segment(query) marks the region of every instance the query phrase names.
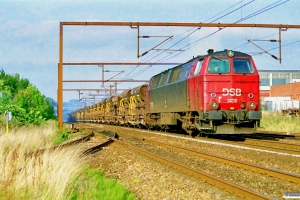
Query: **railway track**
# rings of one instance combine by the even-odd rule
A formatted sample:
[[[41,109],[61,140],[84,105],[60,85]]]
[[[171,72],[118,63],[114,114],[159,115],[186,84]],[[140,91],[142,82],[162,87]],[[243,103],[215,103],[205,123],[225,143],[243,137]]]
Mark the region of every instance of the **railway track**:
[[[216,139],[206,138],[199,138],[199,140],[206,141],[210,141],[212,142],[217,141],[223,143],[221,144],[234,145],[238,145],[245,148],[249,148],[258,149],[263,151],[267,151],[281,153],[285,153],[295,155],[300,155],[299,145],[275,141],[261,140],[251,139],[247,139],[244,141],[232,141]]]
[[[191,168],[187,166],[182,165],[167,159],[149,152],[145,151],[133,146],[128,146],[127,142],[125,143],[119,143],[127,149],[131,149],[140,153],[140,154],[163,163],[185,173],[201,179],[208,182],[213,185],[219,186],[227,191],[233,191],[238,196],[248,199],[271,199],[271,197],[253,191],[245,188],[246,187],[241,187],[237,189],[232,188],[237,186],[229,182],[229,187],[227,181],[224,182],[222,178],[220,183],[218,178],[212,176],[208,174]],[[223,158],[219,156],[212,155],[205,153],[189,149],[167,144],[159,142],[153,140],[149,140],[144,138],[143,143],[155,143],[156,145],[163,146],[170,149],[176,149],[176,151],[184,152],[193,155],[206,159],[210,159],[215,161],[220,162],[240,168],[262,174],[266,174],[270,176],[274,177],[298,184],[300,179],[299,175],[278,170],[264,167],[255,165],[249,163],[236,161],[231,159]],[[95,126],[91,126],[94,132],[95,130]],[[132,136],[136,139],[135,135]]]
[[[112,142],[117,143],[127,149],[130,149],[142,155],[159,162],[163,164],[171,167],[181,172],[200,179],[210,184],[220,188],[230,193],[232,193],[242,198],[249,199],[258,199],[256,200],[262,199],[260,200],[267,199],[272,199],[272,198],[258,192],[250,190],[246,188],[229,182],[221,179],[200,171],[191,168],[169,160],[160,156],[150,153],[134,146],[122,141],[116,140],[111,139]],[[101,135],[101,131],[97,132],[95,131],[94,127],[92,128],[95,133],[100,133]],[[87,130],[91,130],[90,129],[86,127]]]
[[[37,156],[42,154],[46,151],[53,151],[53,150],[67,147],[71,146],[76,145],[83,142],[89,141],[91,137],[94,137],[94,133],[92,131],[91,133],[78,139],[73,140],[65,143],[48,148],[36,150],[36,151],[28,153],[27,157],[28,156]]]
[[[216,141],[220,141],[224,144],[233,145],[239,145],[246,148],[250,148],[259,149],[263,151],[268,151],[281,153],[285,153],[295,155],[300,155],[300,145],[291,143],[283,142],[276,141],[251,139],[247,138],[243,142],[237,141],[219,140],[217,139],[207,138],[199,137],[201,138],[196,138],[203,141],[209,141],[213,142]],[[175,135],[180,137],[189,138],[193,138],[191,137],[186,135],[178,134],[173,134],[173,133],[170,135]],[[90,124],[89,126],[97,127],[97,125],[95,124]],[[156,133],[156,131],[145,131],[147,132],[151,132]],[[80,125],[78,124],[79,128],[85,125]],[[162,133],[163,135],[163,132],[159,132]],[[137,129],[132,129],[135,130]]]
[[[234,145],[239,145],[246,148],[250,148],[259,149],[263,151],[268,151],[281,153],[285,153],[295,155],[300,155],[300,145],[291,143],[275,141],[266,140],[262,140],[252,139],[246,138],[246,140],[242,142],[236,141],[220,140],[216,140],[218,141],[222,141],[223,144]],[[217,141],[215,140],[217,139],[206,138],[200,137],[202,138],[198,138],[199,140],[208,141]],[[180,134],[174,134],[185,138],[190,138],[192,137]],[[90,124],[89,126],[97,127],[97,125],[95,124]],[[78,124],[79,127],[84,127],[85,124],[82,125]]]
[[[282,149],[292,150],[291,153],[298,154],[300,153],[300,146],[299,144],[295,144],[283,142],[275,141],[264,140],[246,139],[244,143],[247,144],[261,145],[273,147],[278,147]]]
[[[254,139],[246,138],[245,141],[232,141],[221,139],[209,138],[199,137],[201,138],[197,138],[197,139],[205,141],[220,141],[225,144],[239,145],[250,148],[255,148],[263,150],[272,151],[280,153],[284,153],[300,155],[300,145],[291,143],[275,141],[266,140],[258,139]],[[177,136],[181,136],[187,138],[191,138],[193,137],[187,136],[182,136],[182,134],[176,134]]]
[[[102,140],[98,141],[90,142],[91,138],[95,136],[95,134],[92,130],[91,133],[82,137],[65,143],[48,148],[42,149],[40,149],[36,151],[28,153],[27,157],[28,156],[38,156],[42,155],[45,151],[51,151],[68,147],[81,144],[81,143],[85,143],[86,144],[85,147],[82,148],[87,150],[83,150],[82,155],[82,156],[86,156],[97,152],[101,150],[105,147],[111,144],[114,140],[107,136],[103,136],[105,137],[107,141],[102,142]]]
[[[208,159],[223,163],[247,170],[248,170],[262,174],[266,174],[272,177],[274,177],[291,182],[300,184],[300,175],[279,170],[265,167],[235,160],[219,156],[214,155],[199,151],[194,151],[196,150],[181,147],[168,144],[159,142],[152,140],[148,140],[144,139],[145,142],[154,143],[159,144],[159,145],[178,150],[182,152],[185,152],[191,155],[195,155],[201,157],[205,159]]]
[[[292,139],[299,140],[300,138],[300,133],[297,133],[291,134],[288,132],[280,132],[270,131],[266,131],[258,130],[256,133],[256,134],[258,137],[273,138],[288,139]]]
[[[159,156],[148,152],[125,143],[120,141],[117,141],[126,148],[130,148],[138,153],[157,161],[176,169],[181,172],[192,176],[200,179],[208,183],[226,191],[230,193],[232,193],[242,198],[249,199],[272,199],[272,197],[270,197],[261,193],[257,192],[227,181],[223,180],[219,178],[189,167],[180,164]]]

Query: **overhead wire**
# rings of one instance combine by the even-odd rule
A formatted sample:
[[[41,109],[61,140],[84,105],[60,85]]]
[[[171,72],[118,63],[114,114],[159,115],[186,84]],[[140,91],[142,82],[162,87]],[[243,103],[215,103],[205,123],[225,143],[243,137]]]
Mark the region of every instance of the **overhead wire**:
[[[245,20],[257,15],[267,11],[276,7],[280,5],[289,1],[291,0],[285,0],[285,1],[281,3],[278,2],[282,1],[283,0],[279,0],[275,2],[255,12],[251,14],[246,17],[239,20],[232,24],[238,23]],[[276,3],[280,3],[279,4],[277,4]],[[275,6],[274,3],[275,4],[276,4]],[[274,6],[272,6],[273,4]],[[271,6],[273,7],[270,7]],[[271,8],[268,8],[269,7]]]
[[[189,32],[189,31],[193,29],[194,28],[190,29],[180,34],[173,37],[169,40],[168,40],[161,45],[160,46],[162,47],[168,44],[170,41],[175,40],[175,38],[180,37],[180,36],[185,34]],[[152,53],[147,55],[148,56],[141,62],[148,62],[154,58],[148,59],[150,58],[146,58],[149,57],[151,57],[152,54],[156,54],[152,51]],[[123,79],[127,78],[133,71],[139,67],[139,65],[136,65],[128,74],[127,73],[125,77],[123,77]],[[159,55],[162,54],[161,52]]]
[[[287,0],[281,3],[275,5],[273,4],[278,3],[283,0],[280,0],[267,6],[247,16],[231,24],[235,24],[250,18],[258,15],[269,10],[278,6],[291,0]],[[226,28],[222,28],[201,38],[188,45],[182,48],[189,46],[191,47],[188,48],[184,50],[188,50],[195,46],[196,44],[197,43],[206,38],[215,34],[220,31],[225,29]],[[166,59],[161,62],[163,62],[172,58],[182,53],[183,52],[180,52],[170,58]],[[273,7],[270,7],[271,5]],[[193,46],[190,46],[191,45]]]
[[[162,52],[155,56],[148,59],[148,60],[142,62],[148,62],[161,55],[177,44],[185,39],[192,34],[198,30],[200,29],[198,28],[192,28],[178,35],[173,37],[172,40],[173,40],[175,40],[175,38],[187,33],[193,30],[193,31],[183,38],[171,46],[167,48],[167,50],[162,51]],[[243,0],[239,2],[222,11],[206,20],[203,22],[206,22],[215,17],[220,15],[221,14],[234,7],[242,2],[243,2]],[[233,11],[222,16],[214,20],[215,22],[218,19],[222,18],[248,4],[256,0],[252,0],[252,1],[247,3],[242,6],[241,6]],[[128,77],[138,66],[137,64],[124,78],[124,79]],[[171,41],[171,40],[168,40],[167,42],[162,45],[162,47],[164,46]],[[150,68],[152,66],[148,66],[146,69]],[[214,21],[210,22],[211,23]],[[150,58],[150,55],[149,56]]]
[[[196,28],[195,30],[190,33],[182,39],[177,42],[171,46],[166,50],[155,56],[148,60],[149,61],[157,57],[168,50],[169,49],[173,47],[177,44],[182,41],[189,36],[198,30],[200,29],[198,28]],[[222,18],[247,5],[251,3],[256,0],[251,0],[253,1],[247,2],[247,3],[232,11],[218,18],[218,19]],[[139,72],[133,75],[133,77],[139,75],[150,68],[152,66],[147,66],[149,67],[145,68]],[[214,16],[217,16],[224,12],[240,3],[240,2],[228,8],[216,15]],[[166,57],[171,56],[171,54],[170,54],[155,62],[157,62],[162,61],[160,60],[165,59],[164,61],[169,60],[164,58],[168,58]],[[209,35],[204,37],[203,39],[210,36],[211,35],[215,34],[213,33]],[[174,57],[182,53],[182,51],[174,56],[172,57]],[[189,31],[193,29],[195,29],[194,28],[190,29],[189,30]],[[211,22],[209,23],[211,23],[215,21],[215,20]],[[185,47],[181,48],[182,49]]]
[[[279,46],[282,48],[296,43],[300,42],[300,40],[298,40],[296,41]],[[275,47],[270,49],[266,50],[268,51],[271,51],[275,49],[278,49],[280,47]],[[253,56],[260,55],[265,52],[261,52],[263,53],[258,53],[251,55]]]
[[[279,2],[283,0],[278,0],[278,1],[267,6],[247,16],[241,19],[236,21],[237,22],[235,22],[231,24],[235,24],[243,21],[255,16],[267,11],[280,5],[288,1],[289,1],[291,0],[287,0],[282,3],[276,5],[270,8],[267,8],[274,4]],[[225,29],[227,27],[220,29],[216,31],[211,34],[208,35],[210,35],[214,34],[220,31],[221,30]],[[197,40],[191,44],[191,45],[196,43],[201,40],[203,39],[201,38]],[[196,45],[194,45],[189,48],[188,49],[192,48],[194,46]]]
[[[279,0],[259,10],[254,12],[247,16],[240,19],[233,23],[231,24],[235,24],[253,17],[258,15],[269,10],[274,8],[287,2],[291,0],[286,0],[282,2],[281,1],[283,0]],[[207,35],[183,47],[181,47],[181,49],[188,50],[195,46],[198,42],[211,36],[224,29],[225,28],[222,28]],[[166,56],[162,58],[155,62],[164,62],[172,58],[177,56],[182,53],[184,52],[182,51],[180,51],[180,52],[171,56],[171,54]],[[151,66],[148,66],[148,67],[141,70],[132,76],[132,78],[135,77],[148,70]],[[247,3],[240,7],[240,8],[253,2],[254,0],[252,1]],[[156,58],[157,56],[154,57],[149,60]],[[228,15],[223,15],[223,17],[227,16]],[[173,44],[169,49],[174,46]],[[188,34],[189,37],[192,34]],[[183,49],[187,47],[190,47],[186,49]],[[237,9],[233,10],[236,11]],[[194,33],[195,31],[191,32]],[[229,14],[233,12],[228,13]],[[199,28],[195,29],[198,30],[198,29]],[[179,42],[175,43],[178,44],[178,43]],[[182,41],[181,39],[180,41]],[[279,3],[280,2],[282,3]]]
[[[247,5],[255,1],[256,0],[253,0],[249,2],[228,13],[208,23],[211,23],[228,15]],[[184,39],[192,34],[197,30],[201,30],[199,28],[195,28],[196,29],[193,32],[189,34],[185,37],[173,45],[168,48],[168,49],[161,53],[161,54],[165,52],[169,49],[171,48],[180,42]],[[235,4],[232,6],[221,12],[214,16],[217,16],[231,8],[237,5],[239,3]],[[150,59],[153,59],[157,57],[157,56],[154,57]],[[193,27],[192,29],[190,29],[190,30],[195,29]],[[184,48],[183,46],[181,49]],[[206,21],[208,21],[207,19]]]
[[[278,33],[275,33],[273,34],[259,38],[257,39],[260,40],[271,36],[278,35]],[[249,42],[245,42],[247,43],[244,43],[236,47],[232,48],[232,50],[236,49],[247,44],[249,44]]]
[[[233,23],[231,24],[235,24],[253,17],[258,15],[285,3],[291,0],[286,0],[282,2],[281,1],[283,0],[279,0],[247,16],[240,19]],[[190,49],[196,45],[201,41],[211,36],[224,29],[225,28],[222,28],[209,34],[191,43],[180,48],[181,49],[185,51]],[[174,44],[169,47],[168,49],[169,49],[178,44],[191,35],[196,32],[200,28],[194,28],[196,29],[192,28],[172,38],[172,41],[173,41],[175,37],[178,37],[188,33],[185,37],[181,39]],[[173,54],[170,54],[156,61],[157,62],[164,62],[184,52],[180,50],[180,52],[171,56]],[[228,15],[255,1],[256,0],[253,0],[245,4],[238,8],[210,22],[211,23]],[[151,65],[141,70],[130,77],[133,78],[148,70],[151,66]],[[228,8],[216,15],[208,19],[209,20],[215,17],[237,5],[238,3]],[[167,51],[168,50],[163,51],[157,55],[149,59],[150,58],[145,58],[145,60],[148,59],[146,62],[152,60],[157,57],[163,53]],[[138,65],[132,69],[123,79],[127,78],[139,65]],[[282,47],[294,44],[295,43],[300,42],[300,40],[294,42],[286,44],[281,46]],[[163,46],[169,43],[171,40],[168,40]],[[234,48],[238,48],[248,43],[246,43]],[[278,48],[280,47],[276,47],[269,50],[273,50]],[[150,53],[148,57],[152,57]],[[190,34],[189,33],[192,29],[193,30]],[[269,36],[266,36],[262,38],[269,37]],[[270,35],[271,36],[276,34],[274,34]],[[243,1],[239,2],[240,3]],[[188,47],[190,48],[185,48]],[[259,54],[254,54],[257,55]]]

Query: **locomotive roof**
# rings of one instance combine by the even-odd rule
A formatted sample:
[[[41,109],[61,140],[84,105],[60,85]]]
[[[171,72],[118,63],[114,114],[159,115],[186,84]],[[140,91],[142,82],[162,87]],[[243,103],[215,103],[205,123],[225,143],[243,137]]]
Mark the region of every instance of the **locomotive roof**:
[[[196,59],[202,59],[208,56],[227,56],[227,53],[229,50],[225,49],[222,51],[218,51],[211,53],[209,53],[205,55],[199,55],[195,57],[194,57],[186,62],[171,68],[171,69],[182,65],[186,64]],[[236,51],[231,50],[231,51],[234,52],[235,57],[236,56],[248,56],[252,57],[250,55],[242,52]],[[158,75],[169,70],[171,70],[169,69],[167,70],[166,70],[160,73],[153,76],[153,77]]]
[[[211,53],[209,53],[205,55],[199,55],[196,57],[194,57],[188,61],[184,63],[181,64],[185,64],[195,59],[196,58],[200,59],[204,58],[208,56],[227,56],[227,52],[230,51],[226,49],[222,51],[218,51]],[[249,56],[251,55],[242,52],[230,50],[233,51],[235,56]]]
[[[205,55],[200,55],[197,57],[201,58],[209,56],[227,56],[227,52],[230,51],[226,49],[222,51],[212,52],[214,53],[209,53]],[[236,51],[231,50],[233,51],[235,56],[249,56],[251,55],[242,52]]]

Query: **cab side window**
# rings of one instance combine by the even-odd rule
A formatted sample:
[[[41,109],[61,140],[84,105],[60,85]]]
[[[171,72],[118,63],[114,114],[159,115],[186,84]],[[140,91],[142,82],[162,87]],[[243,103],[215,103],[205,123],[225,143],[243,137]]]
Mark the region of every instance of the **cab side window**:
[[[196,68],[194,74],[194,75],[198,75],[200,71],[202,66],[203,60],[199,60],[197,63]]]

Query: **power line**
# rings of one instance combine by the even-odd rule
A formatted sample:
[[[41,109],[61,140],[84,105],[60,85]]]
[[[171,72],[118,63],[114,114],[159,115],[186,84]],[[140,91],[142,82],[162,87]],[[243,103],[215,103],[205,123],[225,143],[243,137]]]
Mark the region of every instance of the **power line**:
[[[153,57],[148,60],[149,61],[157,57],[171,48],[182,41],[189,36],[198,30],[200,29],[198,28],[196,28],[196,29],[180,40],[171,46],[167,49],[157,55]],[[249,2],[230,12],[214,20],[215,21],[228,15],[249,4],[256,0],[253,0]],[[232,6],[228,8],[223,11],[212,17],[205,21],[207,21],[213,18],[230,9],[243,1],[240,1],[239,3],[235,4]],[[134,77],[142,73],[150,68],[152,66],[150,66],[133,75],[132,77]],[[158,63],[161,60],[166,58],[170,56],[172,54],[170,54],[157,61]],[[172,58],[178,55],[183,52],[181,52],[177,54],[174,56],[170,58]],[[194,28],[190,29],[189,28],[188,32],[193,29]],[[187,47],[185,46],[180,49]],[[209,35],[209,36],[214,34],[215,33]],[[214,21],[209,22],[211,23]],[[208,37],[207,35],[205,38]]]
[[[243,1],[241,1],[228,8],[223,11],[221,11],[221,12],[217,14],[205,21],[205,22],[211,20],[209,19],[213,19],[215,17],[228,10],[240,3]],[[213,22],[212,20],[211,24]],[[215,19],[214,21],[216,21]],[[253,0],[253,1],[254,1],[255,0]]]
[[[254,1],[256,0],[253,0],[245,4],[230,12],[218,18],[213,21],[209,22],[211,23],[232,13],[245,6],[253,2]],[[173,47],[173,46],[177,44],[187,37],[194,33],[197,30],[199,30],[199,28],[196,28],[193,32],[188,35],[178,42],[170,47],[166,50],[160,53],[159,55],[160,55],[165,52],[169,49]],[[234,5],[225,10],[221,12],[214,16],[218,16],[220,14],[233,7],[238,4],[234,4]],[[189,46],[187,45],[183,47],[180,49],[186,48],[184,47]],[[158,55],[152,58],[150,59],[153,59],[157,57]],[[207,19],[206,21],[208,21]]]
[[[276,7],[280,5],[289,1],[291,0],[287,0],[279,4],[276,4],[277,3],[278,3],[283,0],[278,0],[278,1],[271,4],[251,14],[246,17],[239,20],[232,24],[238,23],[245,20],[257,15],[267,11]],[[276,5],[274,5],[275,3]],[[273,5],[275,6],[272,6]],[[273,7],[270,7],[271,6]],[[268,8],[269,7],[271,8]]]
[[[257,39],[259,40],[272,36],[276,35],[279,33],[275,33],[273,34],[259,38]],[[233,50],[245,45],[249,43],[250,42],[246,42],[246,43],[240,45],[236,47],[232,48]]]
[[[284,47],[294,44],[300,42],[300,40],[299,40],[289,43],[286,44],[281,46],[281,48]],[[271,51],[275,49],[278,49],[280,47],[275,47],[270,49],[266,50],[268,51]],[[251,55],[254,56],[262,54],[263,53],[257,53],[255,54]]]
[[[287,0],[283,2],[280,2],[283,0],[279,0],[279,1],[273,3],[257,11],[256,11],[249,15],[231,24],[235,24],[253,17],[258,15],[269,10],[274,8],[280,5],[289,1],[290,0]],[[181,48],[181,49],[188,50],[195,46],[197,43],[211,36],[224,29],[225,28],[222,28],[199,39]],[[164,57],[157,61],[157,62],[161,61],[163,62],[168,60],[178,55],[184,52],[182,51],[179,52],[171,57],[170,58],[171,54],[168,55]],[[132,76],[132,78],[139,75],[149,69],[152,66],[148,66],[148,67],[141,70]],[[197,30],[199,30],[198,28],[191,33],[186,36],[178,42],[172,45],[169,49],[180,42],[184,39],[189,36]],[[150,60],[151,60],[162,54],[164,52],[168,50],[165,50],[159,54],[149,59]],[[255,0],[248,2],[248,3],[241,6],[238,8],[241,8],[253,2]],[[235,10],[227,14],[222,16],[223,17],[217,18],[219,19],[226,16],[231,13],[237,10],[236,8]],[[183,49],[187,47],[190,47],[186,49]],[[131,73],[133,71],[132,69]]]
[[[231,24],[235,24],[250,18],[260,14],[267,11],[280,5],[289,1],[290,0],[287,0],[279,4],[276,4],[277,3],[278,3],[283,0],[280,0],[267,6],[247,16],[246,17],[239,20]],[[202,40],[213,35],[222,30],[226,28],[221,28],[223,29],[220,29],[201,38],[188,45],[187,44],[184,48],[188,46],[190,47],[186,49],[185,50],[185,51],[190,49],[196,45],[196,43],[197,43]],[[170,58],[165,60],[162,61],[164,61],[168,60],[182,53],[183,52],[180,52]],[[194,45],[192,46],[189,46],[192,45],[193,43]],[[274,5],[275,3],[276,5]],[[272,6],[273,5],[275,6]],[[273,7],[270,7],[271,6]]]

